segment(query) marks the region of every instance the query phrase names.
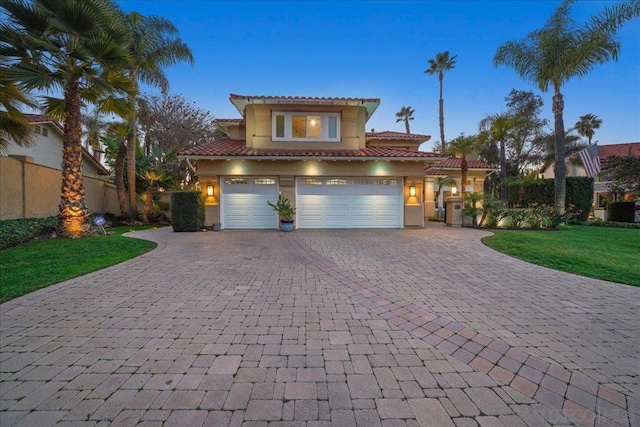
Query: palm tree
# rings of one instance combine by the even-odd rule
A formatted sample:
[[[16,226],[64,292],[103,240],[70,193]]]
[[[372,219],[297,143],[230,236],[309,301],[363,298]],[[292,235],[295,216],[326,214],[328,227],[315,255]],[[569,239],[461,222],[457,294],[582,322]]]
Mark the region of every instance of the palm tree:
[[[579,120],[575,125],[576,130],[580,135],[588,138],[588,144],[591,145],[592,139],[595,133],[595,130],[600,128],[602,121],[599,117],[593,114],[589,113],[580,117]]]
[[[537,138],[536,144],[541,148],[540,153],[532,157],[532,160],[541,164],[540,170],[545,170],[555,163],[556,156],[555,147],[555,134],[543,134]],[[572,133],[573,129],[570,129],[565,132],[564,141],[565,139],[565,158],[574,156],[576,154],[587,147],[587,145],[580,142],[580,138],[576,135]]]
[[[106,122],[102,118],[99,112],[95,108],[91,114],[83,114],[82,119],[84,143],[86,149],[92,148],[92,154],[100,161],[101,138],[107,126]]]
[[[128,123],[122,122],[112,122],[107,126],[105,134],[102,140],[105,146],[105,156],[114,173],[117,197],[119,202],[120,214],[123,218],[128,215],[127,198],[125,184],[125,168],[127,153],[127,148],[126,144],[127,138],[131,131]]]
[[[127,45],[127,33],[122,25],[120,10],[111,2],[100,0],[38,0],[30,3],[20,0],[3,0],[2,5],[5,11],[6,23],[2,25],[2,56],[8,63],[7,76],[10,81],[26,91],[38,89],[51,91],[60,90],[64,96],[64,100],[43,96],[46,112],[64,120],[62,185],[58,222],[61,235],[82,236],[88,229],[88,209],[85,201],[82,168],[82,141],[81,108],[84,102],[97,104],[105,111],[115,111],[125,115],[127,108],[126,102],[113,96],[134,91],[127,76],[120,72],[129,60],[127,52],[120,47]]]
[[[187,61],[193,64],[193,57],[190,48],[177,36],[178,32],[177,27],[165,18],[154,16],[144,16],[135,12],[131,12],[126,17],[126,23],[132,36],[128,47],[132,60],[127,68],[129,76],[137,89],[139,82],[156,86],[164,92],[168,91],[169,83],[163,69],[180,61]],[[137,125],[137,116],[135,112],[130,118],[130,126],[131,132],[128,137],[127,148],[127,165],[129,200],[128,212],[130,217],[135,217],[137,213],[136,192],[136,169]],[[131,94],[129,100],[135,106],[135,94]]]
[[[553,87],[552,109],[554,116],[555,150],[555,209],[564,214],[566,189],[565,143],[564,138],[565,133],[563,116],[564,102],[561,90],[564,84],[573,78],[586,76],[595,65],[617,59],[620,48],[620,44],[616,37],[616,32],[624,23],[640,14],[640,1],[634,0],[610,6],[597,15],[592,17],[584,26],[578,27],[570,15],[571,0],[564,0],[547,21],[543,28],[530,33],[521,41],[509,41],[499,47],[494,58],[494,65],[505,65],[514,68],[519,76],[536,84],[544,92]]]
[[[468,169],[468,163],[467,156],[472,153],[477,152],[482,148],[483,142],[476,135],[466,136],[462,134],[450,142],[444,153],[455,156],[459,156],[462,160],[461,165],[461,197],[464,197],[466,192],[466,188]]]
[[[36,107],[35,100],[28,94],[23,91],[17,85],[7,82],[6,77],[6,69],[2,68],[0,71],[0,112],[0,154],[6,149],[8,145],[14,143],[21,146],[29,146],[33,139],[33,128],[29,123],[28,116],[22,113],[21,106]]]
[[[444,72],[448,71],[454,68],[457,56],[458,55],[450,56],[448,51],[437,53],[435,59],[428,59],[429,67],[423,72],[431,75],[436,74],[438,75],[439,85],[439,120],[441,143],[441,152],[445,151],[444,117],[443,85]]]
[[[500,199],[503,203],[507,201],[506,186],[507,167],[506,160],[506,141],[512,128],[512,124],[513,120],[511,116],[507,114],[496,114],[492,115],[489,115],[480,121],[479,130],[482,132],[486,132],[490,139],[499,143],[500,163]]]
[[[410,126],[409,121],[414,120],[413,113],[416,111],[409,106],[405,107],[403,106],[400,110],[400,111],[396,113],[396,123],[399,122],[404,121],[405,126],[407,135],[408,134],[410,134]]]

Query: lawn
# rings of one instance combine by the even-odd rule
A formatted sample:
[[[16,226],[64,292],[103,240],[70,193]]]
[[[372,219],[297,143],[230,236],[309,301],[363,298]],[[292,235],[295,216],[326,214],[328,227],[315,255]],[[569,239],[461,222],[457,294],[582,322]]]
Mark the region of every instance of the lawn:
[[[143,240],[124,237],[123,233],[152,227],[146,226],[126,226],[107,229],[115,235],[103,235],[79,239],[50,239],[34,241],[0,251],[0,275],[2,282],[0,289],[0,304],[36,290],[128,260],[144,253],[156,247],[155,243]]]
[[[640,230],[573,225],[557,231],[494,230],[494,236],[484,238],[483,242],[496,250],[531,263],[584,276],[637,286],[640,286]]]

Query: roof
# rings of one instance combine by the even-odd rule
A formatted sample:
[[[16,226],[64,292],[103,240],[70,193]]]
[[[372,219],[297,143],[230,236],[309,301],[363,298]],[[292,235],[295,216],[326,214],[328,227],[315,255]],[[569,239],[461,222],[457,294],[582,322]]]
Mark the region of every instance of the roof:
[[[462,158],[450,158],[431,165],[431,168],[440,169],[460,169],[462,165]],[[467,163],[469,169],[482,169],[493,170],[497,169],[489,164],[481,161],[472,160],[468,160]]]
[[[240,118],[235,118],[231,119],[225,118],[216,118],[218,119],[214,119],[214,122],[221,124],[239,124],[244,123],[244,119]]]
[[[56,119],[54,117],[43,115],[27,114],[28,118],[28,122],[32,124],[49,123],[53,124],[61,134],[64,134],[64,128],[62,124]]]
[[[636,142],[634,143],[611,144],[609,145],[598,145],[598,151],[601,161],[606,161],[609,157],[614,156],[627,157],[625,156],[631,155],[635,157],[640,157],[640,142]]]
[[[27,114],[29,123],[34,124],[38,124],[49,123],[53,125],[58,131],[62,135],[64,135],[64,128],[62,124],[55,118],[50,116],[43,115]],[[83,146],[81,146],[82,151],[86,159],[97,168],[98,174],[103,175],[109,175],[109,172],[104,165],[103,165]]]
[[[262,95],[258,96],[246,95],[230,94],[230,100],[244,118],[246,105],[251,104],[271,104],[294,105],[337,105],[342,106],[346,105],[359,106],[363,106],[367,112],[367,119],[370,118],[380,104],[380,98],[362,98],[328,97],[310,97],[288,96],[266,96]]]
[[[371,131],[373,132],[366,132],[366,139],[369,140],[375,139],[388,140],[407,140],[424,142],[429,140],[431,137],[430,135],[412,134],[390,131],[385,131],[377,132]]]
[[[441,154],[406,150],[387,147],[368,147],[356,150],[335,150],[306,148],[302,149],[262,149],[247,147],[245,140],[229,139],[221,139],[179,152],[179,157],[192,158],[225,159],[230,158],[285,158],[289,159],[306,158],[357,159],[365,160],[370,159],[397,160],[410,159],[415,160],[439,158]]]

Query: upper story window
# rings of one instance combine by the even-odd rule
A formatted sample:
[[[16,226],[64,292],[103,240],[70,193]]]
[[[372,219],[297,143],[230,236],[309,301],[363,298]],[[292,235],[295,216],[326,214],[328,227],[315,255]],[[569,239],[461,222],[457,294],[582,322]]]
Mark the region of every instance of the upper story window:
[[[274,112],[272,116],[272,139],[275,141],[340,141],[340,113],[306,113],[284,112]]]

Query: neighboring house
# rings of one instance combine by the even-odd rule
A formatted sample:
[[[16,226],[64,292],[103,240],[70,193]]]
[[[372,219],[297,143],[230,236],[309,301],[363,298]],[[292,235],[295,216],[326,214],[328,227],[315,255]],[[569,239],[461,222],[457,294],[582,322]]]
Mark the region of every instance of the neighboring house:
[[[238,119],[218,119],[217,124],[229,136],[181,152],[179,157],[197,161],[197,171],[206,206],[206,224],[221,223],[222,228],[278,228],[277,216],[266,201],[274,201],[281,195],[290,199],[297,209],[295,223],[297,228],[387,228],[420,227],[424,225],[425,206],[433,202],[432,197],[425,197],[425,167],[446,159],[441,154],[417,151],[420,144],[429,140],[430,136],[391,132],[365,132],[365,125],[379,105],[380,99],[358,98],[328,98],[269,96],[245,96],[230,94],[230,100],[242,117]]]
[[[30,145],[25,147],[13,143],[8,146],[4,155],[54,169],[62,170],[62,153],[64,130],[63,126],[55,119],[49,116],[35,115],[29,115],[29,123],[33,125],[35,135]],[[83,156],[83,173],[86,176],[97,177],[103,177],[109,174],[108,170],[82,146]]]
[[[594,196],[593,203],[595,216],[605,219],[604,211],[608,202],[615,200],[624,200],[627,195],[621,194],[613,194],[610,189],[612,183],[609,179],[607,173],[600,173],[594,176]],[[630,155],[640,158],[640,142],[628,143],[601,145],[597,146],[599,161],[602,168],[606,165],[609,158],[613,156],[617,156],[624,157]],[[579,159],[579,155],[567,160],[567,177],[571,176],[584,177],[588,176],[586,169]],[[554,164],[541,171],[541,175],[545,178],[554,178]]]

